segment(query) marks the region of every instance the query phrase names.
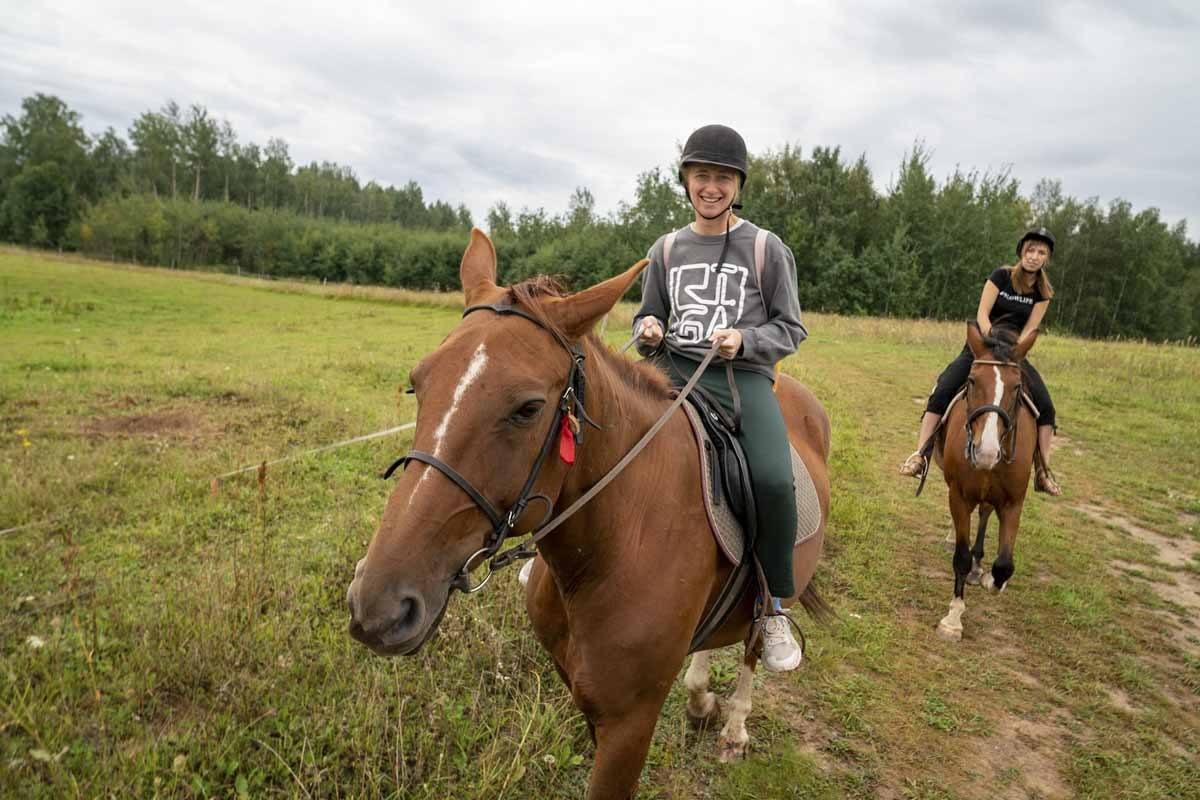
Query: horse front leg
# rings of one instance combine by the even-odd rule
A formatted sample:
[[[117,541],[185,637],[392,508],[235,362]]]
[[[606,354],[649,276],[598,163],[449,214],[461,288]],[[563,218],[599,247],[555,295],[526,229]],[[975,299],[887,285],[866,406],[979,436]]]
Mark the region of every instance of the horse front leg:
[[[972,558],[969,545],[971,506],[961,495],[955,486],[951,486],[949,497],[950,510],[955,530],[955,549],[952,561],[955,576],[954,593],[947,615],[940,620],[937,630],[939,637],[949,641],[957,641],[962,639],[962,616],[965,610],[964,587],[972,566]]]
[[[981,562],[984,555],[984,542],[989,519],[993,509],[991,505],[985,503],[979,506],[979,520],[975,542],[971,552],[973,560],[973,565],[966,582],[971,585],[980,585],[982,572]]]
[[[744,724],[751,710],[751,697],[753,685],[753,677],[757,661],[757,654],[751,651],[746,653],[740,668],[736,688],[728,703],[728,717],[719,737],[719,757],[722,762],[736,761],[744,757],[749,740],[749,735]]]
[[[644,700],[619,717],[602,717],[594,723],[596,750],[594,764],[586,796],[588,800],[627,800],[634,797],[665,694],[655,702],[651,699]]]
[[[688,699],[686,707],[686,714],[690,724],[697,729],[702,729],[718,721],[720,716],[720,707],[716,695],[709,690],[711,658],[713,651],[701,651],[693,655],[684,679],[685,686],[688,692]]]
[[[1003,591],[1015,570],[1013,556],[1023,503],[1015,503],[1003,507],[998,512],[1000,522],[998,551],[989,575],[984,575],[983,584],[988,590],[997,593]]]

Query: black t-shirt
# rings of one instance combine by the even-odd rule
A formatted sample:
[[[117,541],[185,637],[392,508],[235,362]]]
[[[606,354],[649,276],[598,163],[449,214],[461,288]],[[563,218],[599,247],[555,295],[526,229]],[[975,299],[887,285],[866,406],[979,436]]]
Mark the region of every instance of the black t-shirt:
[[[1036,283],[1031,293],[1020,293],[1012,285],[1010,267],[999,267],[987,279],[998,288],[998,295],[989,314],[989,321],[993,327],[998,325],[1014,329],[1019,334],[1024,328],[1032,313],[1035,304],[1044,300]]]

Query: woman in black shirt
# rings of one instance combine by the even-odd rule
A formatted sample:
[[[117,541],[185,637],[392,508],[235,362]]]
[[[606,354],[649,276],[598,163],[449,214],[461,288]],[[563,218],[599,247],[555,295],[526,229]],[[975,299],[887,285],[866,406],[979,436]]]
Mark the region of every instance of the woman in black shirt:
[[[1019,260],[1015,266],[996,269],[984,284],[976,319],[984,336],[1006,329],[1017,342],[1024,340],[1040,325],[1054,293],[1044,269],[1053,252],[1055,239],[1046,228],[1037,228],[1026,233],[1017,245]],[[917,476],[925,470],[925,458],[921,452],[952,399],[965,383],[974,358],[967,346],[941,374],[927,404],[920,428],[918,449],[900,467],[902,475]],[[1024,368],[1030,394],[1038,408],[1038,442],[1041,458],[1036,467],[1035,489],[1056,496],[1062,494],[1049,465],[1050,443],[1055,427],[1055,410],[1043,380],[1027,359]]]

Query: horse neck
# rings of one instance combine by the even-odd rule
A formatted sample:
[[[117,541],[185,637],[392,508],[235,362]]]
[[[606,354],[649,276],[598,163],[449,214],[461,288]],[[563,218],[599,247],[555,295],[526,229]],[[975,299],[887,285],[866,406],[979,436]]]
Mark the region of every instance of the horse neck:
[[[579,586],[608,574],[618,563],[629,539],[640,535],[650,499],[639,495],[652,492],[662,474],[678,474],[686,448],[656,448],[653,460],[649,451],[639,454],[615,480],[538,546],[562,587]],[[599,350],[605,345],[586,340],[586,410],[602,429],[587,428],[577,451],[577,461],[567,475],[555,509],[560,512],[598,482],[624,457],[670,405],[670,399],[654,390],[654,385],[610,361],[621,356]],[[668,436],[669,425],[658,436]]]

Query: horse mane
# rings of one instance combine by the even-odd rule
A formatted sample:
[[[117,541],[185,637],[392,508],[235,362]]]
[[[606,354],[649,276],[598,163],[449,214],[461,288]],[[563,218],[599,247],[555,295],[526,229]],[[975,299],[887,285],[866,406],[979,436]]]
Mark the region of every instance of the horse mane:
[[[598,380],[609,374],[616,376],[628,391],[618,391],[615,386],[610,393],[622,407],[632,397],[644,397],[648,399],[671,399],[672,386],[666,374],[659,368],[645,361],[638,362],[621,356],[605,343],[594,333],[590,332],[584,336],[585,350],[596,361],[601,362],[607,367],[606,371],[589,373],[589,379]],[[568,294],[561,282],[553,276],[539,275],[522,281],[509,287],[509,299],[512,304],[521,306],[558,337],[566,338],[563,330],[546,312],[541,300],[547,297],[561,298]]]
[[[541,302],[541,297],[565,297],[567,293],[563,285],[555,276],[539,275],[524,280],[509,287],[509,301],[511,305],[525,307],[543,325],[557,337],[565,339],[565,334],[558,324],[546,314]]]
[[[996,326],[983,338],[983,343],[991,352],[996,360],[1007,361],[1012,359],[1012,352],[1018,339],[1018,333],[1010,328],[1002,326]]]

